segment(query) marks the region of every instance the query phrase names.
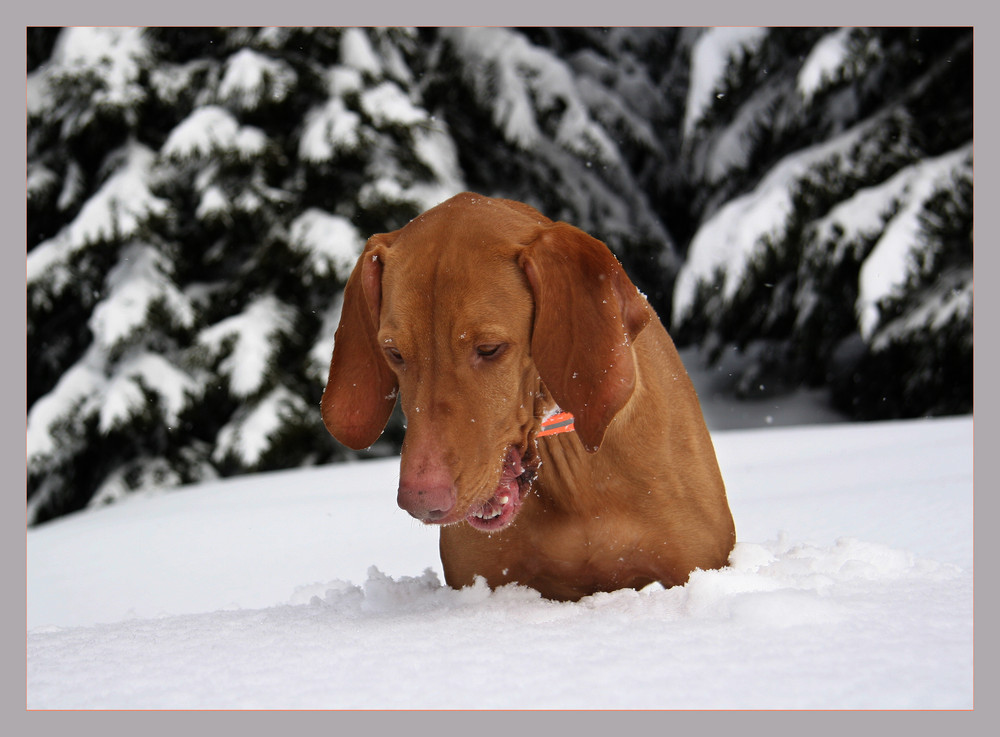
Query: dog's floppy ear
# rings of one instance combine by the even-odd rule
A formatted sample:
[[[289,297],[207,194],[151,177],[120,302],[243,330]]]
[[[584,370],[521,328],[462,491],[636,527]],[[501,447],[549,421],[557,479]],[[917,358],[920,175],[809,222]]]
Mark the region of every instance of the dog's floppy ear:
[[[381,282],[385,250],[394,238],[394,234],[380,234],[370,237],[345,287],[340,323],[336,332],[328,381],[321,402],[322,418],[327,429],[338,441],[353,449],[367,448],[376,441],[384,429],[396,401],[397,382],[376,341],[381,303]]]
[[[531,343],[532,356],[544,384],[560,407],[574,415],[576,430],[587,450],[594,453],[599,447],[610,422],[626,403],[634,390],[636,377],[631,343],[652,317],[649,306],[606,245],[573,226],[558,221],[543,227],[537,239],[522,251],[519,260],[532,289],[535,305],[534,326]]]

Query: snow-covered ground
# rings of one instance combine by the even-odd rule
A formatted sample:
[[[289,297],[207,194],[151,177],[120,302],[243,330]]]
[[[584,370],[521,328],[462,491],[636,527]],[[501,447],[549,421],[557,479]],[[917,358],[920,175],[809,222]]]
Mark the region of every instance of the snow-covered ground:
[[[865,424],[778,425],[808,417],[809,396],[743,411],[770,416],[774,428],[718,431],[713,434],[739,533],[729,569],[695,573],[685,587],[599,594],[576,603],[550,603],[524,587],[450,589],[443,586],[435,530],[423,527],[395,506],[396,459],[258,475],[139,497],[32,528],[27,535],[27,706],[35,708],[971,708],[973,704],[972,417]],[[733,419],[706,397],[706,416]]]

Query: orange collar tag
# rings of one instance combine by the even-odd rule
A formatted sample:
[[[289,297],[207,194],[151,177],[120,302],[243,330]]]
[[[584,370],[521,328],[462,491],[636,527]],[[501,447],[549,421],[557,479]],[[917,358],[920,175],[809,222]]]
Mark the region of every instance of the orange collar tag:
[[[543,420],[541,428],[536,437],[541,437],[575,431],[574,416],[568,412],[558,412]]]

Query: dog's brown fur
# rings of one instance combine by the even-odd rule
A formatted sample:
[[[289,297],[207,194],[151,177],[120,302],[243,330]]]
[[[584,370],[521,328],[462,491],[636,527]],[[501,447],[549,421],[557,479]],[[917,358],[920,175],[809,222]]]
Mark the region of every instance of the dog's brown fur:
[[[357,450],[371,445],[382,432],[398,395],[408,424],[402,450],[398,504],[418,519],[441,525],[440,550],[447,584],[461,588],[482,575],[491,587],[518,581],[550,598],[573,600],[592,593],[661,582],[665,587],[684,583],[692,570],[724,567],[735,541],[734,526],[713,447],[692,384],[664,327],[604,244],[566,223],[553,222],[525,204],[463,193],[426,212],[398,231],[371,237],[348,282],[322,407],[325,426],[342,443]],[[503,528],[485,532],[472,526],[470,513],[498,506],[503,490],[512,490]],[[541,419],[557,405],[575,416],[576,432],[537,438]]]

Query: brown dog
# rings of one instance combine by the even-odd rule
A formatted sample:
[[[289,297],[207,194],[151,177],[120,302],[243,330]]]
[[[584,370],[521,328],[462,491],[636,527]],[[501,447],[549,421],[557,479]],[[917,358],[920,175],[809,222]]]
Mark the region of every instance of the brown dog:
[[[604,244],[566,223],[553,222],[523,203],[462,193],[430,210],[395,232],[371,236],[348,282],[322,407],[324,424],[339,441],[356,450],[370,446],[381,435],[399,393],[407,424],[402,450],[398,505],[417,519],[441,525],[440,550],[446,582],[457,589],[482,575],[491,587],[518,581],[549,598],[575,600],[592,593],[661,582],[665,587],[684,583],[692,570],[726,566],[736,536],[714,450],[693,388],[671,340],[656,315]],[[562,428],[542,430],[543,421],[561,409]]]

